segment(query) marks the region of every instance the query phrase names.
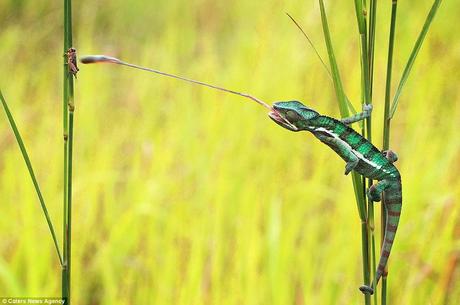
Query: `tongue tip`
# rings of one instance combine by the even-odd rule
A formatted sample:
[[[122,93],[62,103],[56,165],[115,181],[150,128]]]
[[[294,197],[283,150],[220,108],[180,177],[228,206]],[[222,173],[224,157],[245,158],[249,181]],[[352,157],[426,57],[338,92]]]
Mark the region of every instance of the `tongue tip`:
[[[276,120],[280,120],[281,118],[281,116],[275,111],[270,111],[268,114],[269,117]]]

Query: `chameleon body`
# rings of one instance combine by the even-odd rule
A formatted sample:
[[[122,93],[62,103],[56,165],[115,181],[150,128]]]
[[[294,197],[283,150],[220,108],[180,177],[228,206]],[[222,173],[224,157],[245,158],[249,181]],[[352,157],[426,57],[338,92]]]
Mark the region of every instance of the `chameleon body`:
[[[273,111],[269,113],[270,118],[283,127],[292,131],[300,131],[305,130],[310,132],[322,142],[330,147],[346,162],[345,176],[353,170],[365,177],[379,181],[368,189],[367,194],[368,198],[373,201],[379,201],[384,197],[383,203],[386,208],[386,221],[383,245],[378,266],[371,286],[364,285],[359,288],[364,293],[373,294],[375,288],[383,274],[390,254],[398,225],[402,206],[402,190],[400,173],[393,164],[397,159],[396,154],[391,151],[381,152],[370,142],[350,127],[348,125],[370,116],[372,105],[364,105],[363,112],[350,117],[339,120],[323,115],[297,101],[288,101],[286,102],[278,102],[273,104]]]

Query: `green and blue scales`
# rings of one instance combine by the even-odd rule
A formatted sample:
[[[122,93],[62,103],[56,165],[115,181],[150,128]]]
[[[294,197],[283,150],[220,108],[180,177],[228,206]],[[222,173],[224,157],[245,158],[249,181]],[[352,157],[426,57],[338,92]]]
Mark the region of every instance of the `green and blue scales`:
[[[346,163],[345,172],[346,176],[353,170],[367,178],[379,181],[368,189],[367,194],[368,198],[373,201],[380,201],[384,195],[383,203],[386,208],[386,221],[383,245],[378,266],[372,284],[360,287],[361,292],[373,294],[378,281],[382,276],[390,254],[398,225],[402,206],[402,190],[400,173],[392,163],[397,160],[396,154],[391,151],[380,151],[370,142],[347,125],[369,117],[372,109],[372,105],[364,105],[363,112],[350,117],[339,120],[323,115],[297,101],[288,101],[286,102],[278,102],[273,104],[273,111],[269,113],[270,118],[283,127],[292,131],[306,130],[312,133],[321,141],[333,149]]]

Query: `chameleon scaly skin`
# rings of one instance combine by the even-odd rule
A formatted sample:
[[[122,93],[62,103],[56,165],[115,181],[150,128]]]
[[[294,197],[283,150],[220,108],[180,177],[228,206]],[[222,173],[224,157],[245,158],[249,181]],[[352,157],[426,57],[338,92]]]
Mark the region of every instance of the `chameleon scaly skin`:
[[[402,190],[400,173],[392,163],[397,160],[396,154],[390,150],[382,152],[361,135],[347,125],[369,117],[372,109],[372,105],[364,105],[362,113],[340,120],[323,115],[297,101],[288,101],[273,103],[273,111],[269,113],[270,118],[283,127],[292,131],[298,131],[305,130],[310,132],[322,142],[331,147],[346,163],[345,176],[353,170],[365,177],[379,181],[368,189],[367,194],[368,198],[373,201],[380,201],[383,195],[387,215],[386,219],[384,239],[383,245],[377,270],[371,286],[361,286],[360,290],[364,293],[373,294],[376,286],[383,273],[389,257],[398,225],[402,206]]]

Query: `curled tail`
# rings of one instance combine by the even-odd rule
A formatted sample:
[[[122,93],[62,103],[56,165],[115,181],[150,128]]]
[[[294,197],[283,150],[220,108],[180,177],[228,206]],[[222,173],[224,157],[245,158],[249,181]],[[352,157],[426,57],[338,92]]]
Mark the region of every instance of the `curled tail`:
[[[361,286],[360,289],[363,293],[373,294],[376,286],[384,273],[394,240],[400,217],[402,206],[402,189],[400,180],[391,181],[385,190],[383,204],[385,204],[386,210],[386,219],[384,239],[379,263],[371,286]]]

